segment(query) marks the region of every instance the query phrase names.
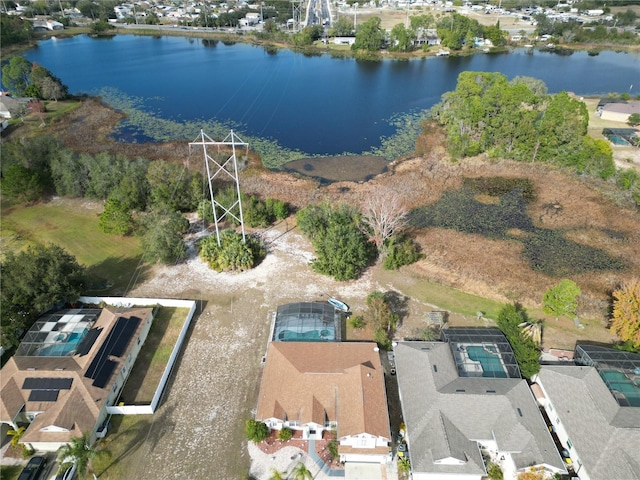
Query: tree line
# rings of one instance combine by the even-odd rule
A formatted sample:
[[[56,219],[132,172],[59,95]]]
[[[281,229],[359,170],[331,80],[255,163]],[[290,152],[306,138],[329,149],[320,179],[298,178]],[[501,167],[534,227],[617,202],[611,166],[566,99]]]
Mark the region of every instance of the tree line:
[[[563,92],[553,95],[547,94],[547,87],[541,80],[525,77],[516,77],[510,81],[502,73],[472,72],[461,72],[455,90],[445,93],[440,101],[431,111],[433,119],[446,129],[448,151],[455,158],[478,155],[484,153],[491,157],[509,158],[516,161],[549,163],[573,169],[578,173],[596,176],[606,180],[613,180],[621,189],[630,191],[636,203],[640,205],[640,176],[627,169],[616,169],[613,159],[613,151],[608,141],[594,138],[587,134],[589,116],[585,103]]]

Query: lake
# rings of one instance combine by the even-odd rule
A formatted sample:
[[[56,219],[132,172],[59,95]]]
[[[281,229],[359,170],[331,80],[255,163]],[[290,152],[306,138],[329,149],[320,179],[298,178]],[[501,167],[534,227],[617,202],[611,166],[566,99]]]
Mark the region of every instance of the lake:
[[[138,100],[139,107],[154,118],[176,122],[220,123],[242,135],[271,140],[281,147],[310,155],[332,155],[369,152],[395,133],[399,116],[423,112],[437,102],[443,93],[454,89],[458,73],[469,70],[502,72],[510,78],[520,75],[543,79],[552,93],[564,90],[585,96],[616,92],[629,92],[634,96],[640,94],[640,55],[605,51],[594,57],[580,51],[567,56],[538,51],[530,53],[523,49],[501,54],[480,54],[462,57],[435,57],[408,61],[386,60],[376,62],[334,58],[328,55],[310,56],[286,50],[270,52],[261,47],[244,44],[227,45],[222,42],[189,38],[118,35],[105,38],[82,36],[40,41],[37,47],[25,53],[25,57],[46,67],[68,85],[71,93],[96,94],[107,88]]]

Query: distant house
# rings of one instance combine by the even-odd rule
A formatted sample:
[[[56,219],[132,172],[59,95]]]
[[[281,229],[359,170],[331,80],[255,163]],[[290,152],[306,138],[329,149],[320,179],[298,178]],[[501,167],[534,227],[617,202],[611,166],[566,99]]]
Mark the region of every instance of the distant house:
[[[554,431],[565,450],[574,473],[582,480],[611,479],[639,480],[640,473],[640,355],[593,345],[577,345],[574,356],[575,363],[542,366],[533,386],[539,404],[543,407],[553,426]]]
[[[335,36],[333,42],[337,45],[352,45],[354,44],[356,39],[355,36],[351,37],[352,36]]]
[[[53,31],[58,30],[63,30],[65,26],[61,23],[54,20],[47,20],[45,24],[46,28]]]
[[[640,101],[636,100],[637,101],[619,102],[610,102],[601,106],[597,111],[602,119],[607,120],[621,122],[627,122],[631,114],[640,114]]]
[[[387,461],[389,452],[390,432],[384,377],[379,353],[375,343],[307,342],[271,342],[268,348],[257,408],[256,419],[264,422],[272,429],[280,430],[285,427],[302,432],[302,439],[321,439],[326,431],[336,430],[339,449],[340,461],[360,463],[383,463]]]
[[[494,328],[449,328],[443,332],[443,342],[399,342],[394,349],[396,369],[413,480],[439,479],[478,480],[487,475],[484,457],[499,465],[507,479],[536,466],[550,475],[567,472],[528,385],[521,377],[509,344],[499,330]]]
[[[28,426],[20,441],[38,451],[54,451],[72,439],[88,431],[94,441],[107,416],[107,408],[116,402],[150,328],[153,318],[152,308],[88,309],[61,310],[41,317],[26,334],[16,352],[0,370],[0,421],[16,429],[20,426]]]

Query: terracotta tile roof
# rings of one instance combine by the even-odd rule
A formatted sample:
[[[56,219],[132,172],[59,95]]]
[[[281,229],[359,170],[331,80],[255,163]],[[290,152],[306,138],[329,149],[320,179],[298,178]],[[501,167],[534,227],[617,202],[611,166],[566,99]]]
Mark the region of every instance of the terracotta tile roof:
[[[379,355],[373,343],[272,342],[269,347],[262,382],[256,419],[265,420],[271,418],[298,422],[302,425],[313,422],[324,426],[325,416],[330,421],[337,421],[339,436],[356,435],[362,433],[389,438],[389,425],[384,377]]]

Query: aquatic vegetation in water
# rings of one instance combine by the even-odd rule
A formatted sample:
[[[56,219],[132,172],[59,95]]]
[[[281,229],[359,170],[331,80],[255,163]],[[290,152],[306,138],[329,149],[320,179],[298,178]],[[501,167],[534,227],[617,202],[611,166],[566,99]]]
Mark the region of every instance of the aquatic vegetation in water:
[[[273,169],[279,169],[288,162],[302,158],[322,156],[283,147],[274,139],[253,136],[243,133],[247,126],[232,122],[221,122],[211,119],[186,120],[182,121],[164,119],[145,108],[145,99],[127,95],[114,88],[105,88],[95,92],[109,106],[126,114],[126,118],[121,121],[114,136],[118,139],[133,143],[154,141],[158,142],[179,140],[192,141],[199,135],[201,128],[212,138],[225,138],[232,128],[242,139],[250,144],[250,148],[259,154],[265,167]],[[397,129],[394,134],[380,139],[380,145],[367,152],[343,152],[342,155],[374,155],[383,157],[388,161],[411,154],[414,150],[416,140],[421,131],[421,122],[427,115],[426,110],[393,116],[388,122]]]

